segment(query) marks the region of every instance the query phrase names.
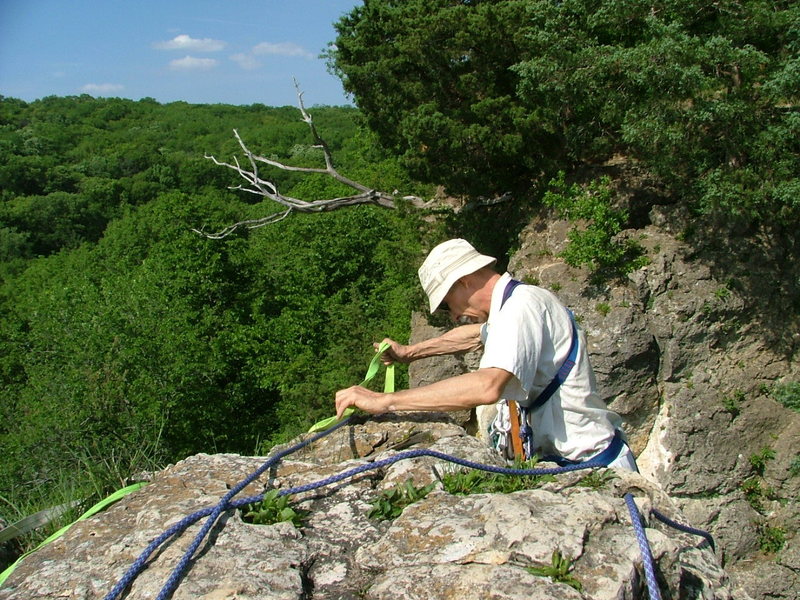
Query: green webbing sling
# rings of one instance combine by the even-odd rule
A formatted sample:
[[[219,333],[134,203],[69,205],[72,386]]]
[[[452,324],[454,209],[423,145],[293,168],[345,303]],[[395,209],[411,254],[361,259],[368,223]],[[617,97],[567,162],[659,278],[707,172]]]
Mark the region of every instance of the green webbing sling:
[[[388,343],[384,342],[378,348],[369,365],[365,378],[359,385],[363,386],[374,378],[381,366],[380,356],[390,347]],[[315,424],[309,429],[309,433],[314,433],[324,431],[338,423],[341,420],[350,416],[354,413],[355,408],[349,406],[344,413],[342,419],[338,419],[334,416],[323,420]],[[384,385],[384,393],[389,393],[394,392],[395,386],[395,364],[389,364],[386,369]]]
[[[85,512],[75,521],[63,527],[48,537],[36,547],[20,556],[17,560],[0,574],[0,587],[5,581],[21,562],[24,558],[60,537],[76,523],[92,516],[127,495],[145,486],[147,482],[139,482],[118,490],[93,506]]]

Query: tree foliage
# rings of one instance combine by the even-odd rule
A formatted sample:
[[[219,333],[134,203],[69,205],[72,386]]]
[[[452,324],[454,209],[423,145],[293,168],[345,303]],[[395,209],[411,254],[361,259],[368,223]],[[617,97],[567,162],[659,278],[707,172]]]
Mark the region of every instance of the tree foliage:
[[[9,160],[1,163],[0,248],[2,259],[0,298],[0,448],[0,488],[9,504],[0,505],[0,517],[15,520],[11,506],[27,506],[71,477],[75,496],[83,497],[121,485],[130,473],[201,451],[259,452],[261,441],[294,435],[333,411],[333,392],[361,380],[375,339],[407,336],[410,308],[418,299],[413,268],[418,250],[417,227],[411,217],[370,207],[321,215],[301,215],[268,228],[212,242],[192,232],[191,227],[222,225],[265,209],[224,189],[235,182],[232,175],[201,157],[207,152],[234,152],[233,125],[288,162],[316,160],[308,131],[296,109],[173,104],[80,98],[50,98],[28,104],[11,99],[0,99],[0,149]],[[404,186],[408,180],[394,160],[374,148],[356,122],[353,108],[312,108],[341,164],[375,186]],[[333,191],[328,181],[277,173],[281,186],[306,197]],[[13,164],[31,167],[22,178]]]
[[[338,36],[328,59],[383,144],[399,153],[418,178],[445,184],[454,192],[487,193],[524,189],[580,162],[601,162],[618,152],[649,167],[691,206],[729,217],[790,223],[798,217],[800,157],[798,95],[800,88],[800,9],[795,2],[776,0],[470,0],[366,0],[337,23]]]

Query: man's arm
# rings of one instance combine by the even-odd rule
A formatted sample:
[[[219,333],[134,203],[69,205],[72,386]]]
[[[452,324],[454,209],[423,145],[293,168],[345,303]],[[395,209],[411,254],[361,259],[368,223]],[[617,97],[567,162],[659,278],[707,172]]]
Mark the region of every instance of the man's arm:
[[[440,336],[410,345],[402,345],[388,338],[384,339],[382,343],[388,343],[389,347],[383,355],[383,364],[389,364],[393,362],[408,363],[424,358],[435,356],[454,354],[476,350],[481,347],[480,332],[481,324],[468,324],[450,330]],[[376,348],[381,344],[375,344]]]
[[[507,371],[495,367],[483,369],[446,379],[429,385],[387,394],[375,392],[360,386],[355,386],[341,390],[336,395],[336,403],[337,417],[341,417],[347,407],[354,406],[372,414],[403,411],[451,411],[469,409],[482,405],[495,403],[500,397],[503,389],[513,375]]]

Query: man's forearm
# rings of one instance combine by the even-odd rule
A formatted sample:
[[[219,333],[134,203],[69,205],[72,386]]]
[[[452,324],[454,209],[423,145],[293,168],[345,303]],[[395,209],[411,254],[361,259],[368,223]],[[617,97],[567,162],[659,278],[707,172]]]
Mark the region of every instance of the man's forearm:
[[[429,385],[392,393],[379,393],[360,386],[354,386],[338,391],[335,398],[337,418],[342,418],[347,408],[354,406],[372,414],[380,414],[391,411],[445,411],[462,410],[496,402],[500,397],[504,388],[513,375],[509,372],[499,368],[492,367],[446,379]]]
[[[450,378],[424,386],[384,395],[382,404],[388,412],[403,411],[449,411],[470,409],[477,406],[495,403],[500,397],[503,389],[512,375],[500,368],[484,369]]]
[[[433,338],[408,346],[408,359],[415,360],[436,356],[455,354],[476,350],[481,347],[480,332],[481,324],[468,324],[450,330],[440,336]]]

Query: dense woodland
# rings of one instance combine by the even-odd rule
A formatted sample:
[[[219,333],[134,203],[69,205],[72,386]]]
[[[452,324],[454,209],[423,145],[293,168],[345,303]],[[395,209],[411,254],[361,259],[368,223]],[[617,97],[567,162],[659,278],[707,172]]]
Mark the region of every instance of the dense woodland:
[[[120,485],[132,471],[154,467],[199,451],[260,452],[262,442],[279,440],[330,414],[334,390],[360,381],[375,337],[407,335],[418,241],[414,220],[392,211],[370,207],[319,215],[299,215],[268,228],[211,241],[190,229],[223,224],[275,209],[226,189],[237,183],[235,174],[202,157],[206,152],[227,158],[237,149],[232,127],[288,162],[315,165],[322,159],[297,108],[167,105],[151,102],[77,97],[46,99],[28,104],[11,99],[0,100],[3,277],[0,331],[2,378],[0,487],[9,521],[38,502],[38,496],[74,484],[77,498]],[[376,186],[412,188],[393,160],[383,159],[357,125],[354,108],[310,108],[344,171]],[[275,182],[288,193],[308,198],[344,193],[330,178],[276,172]],[[42,503],[58,504],[61,498],[45,498]]]
[[[258,452],[331,413],[333,391],[360,381],[373,341],[385,336],[406,337],[410,312],[423,306],[414,273],[423,248],[450,234],[470,235],[486,251],[502,255],[512,249],[516,228],[526,216],[583,167],[601,165],[613,157],[635,162],[659,181],[666,195],[696,216],[702,235],[737,228],[738,236],[779,235],[793,252],[800,206],[800,6],[788,0],[484,0],[366,0],[337,23],[338,36],[327,57],[357,106],[309,108],[342,173],[375,189],[432,198],[435,185],[464,199],[511,194],[512,200],[493,208],[454,215],[428,211],[361,206],[312,215],[294,215],[273,225],[212,241],[193,232],[275,212],[279,207],[228,187],[238,184],[236,174],[203,157],[209,153],[225,161],[241,151],[231,132],[235,127],[254,151],[292,165],[321,166],[323,158],[295,107],[160,104],[151,99],[46,98],[30,103],[0,96],[0,395],[0,516],[10,521],[37,509],[76,498],[91,498],[122,484],[129,475],[201,451]],[[267,176],[286,194],[311,200],[350,193],[330,178],[278,171]],[[796,294],[798,281],[785,284]]]

